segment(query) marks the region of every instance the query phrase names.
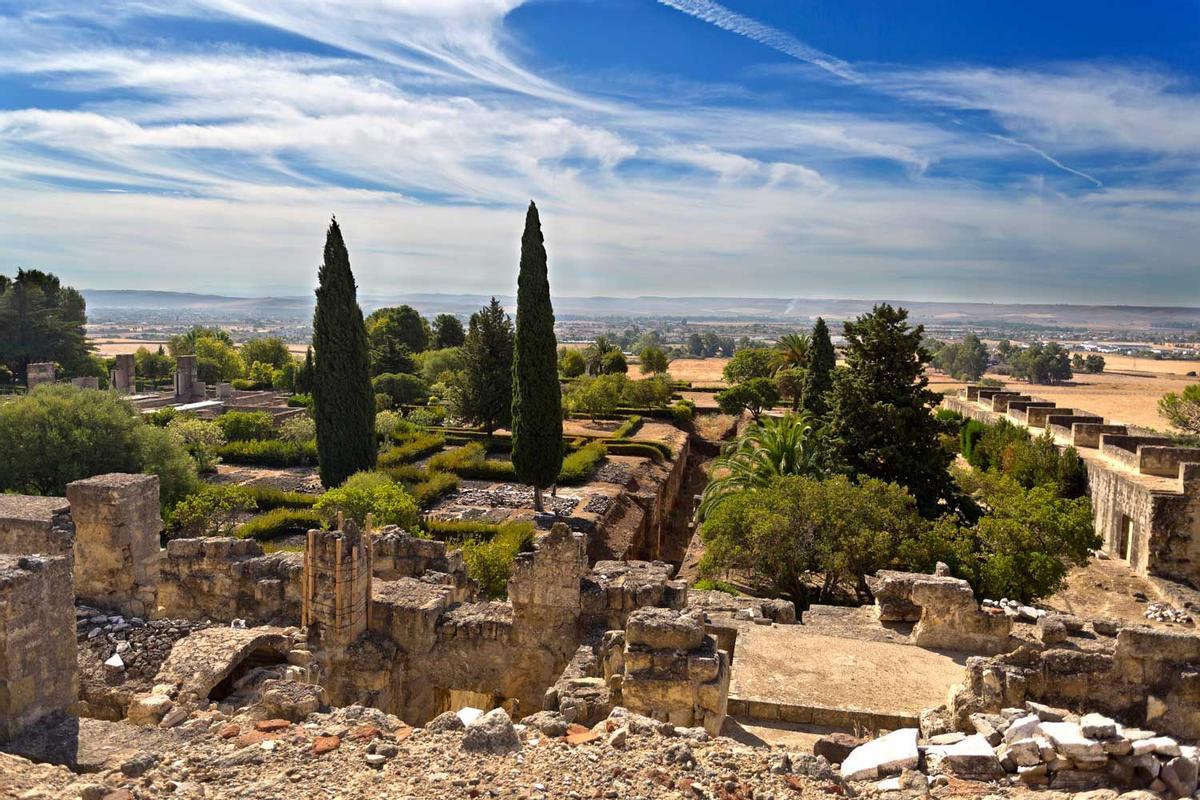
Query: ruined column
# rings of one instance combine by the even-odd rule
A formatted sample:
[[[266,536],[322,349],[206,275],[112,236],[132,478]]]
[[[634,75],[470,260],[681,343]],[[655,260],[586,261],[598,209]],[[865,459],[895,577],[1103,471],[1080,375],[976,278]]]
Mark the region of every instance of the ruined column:
[[[555,627],[575,625],[581,614],[581,580],[588,571],[586,535],[572,532],[565,523],[555,523],[550,532],[537,538],[532,552],[517,555],[507,587],[509,598],[513,606],[515,622],[526,627]]]
[[[204,397],[204,386],[199,381],[196,355],[182,355],[177,357],[177,368],[175,374],[175,396],[177,401],[189,401]]]
[[[310,530],[307,536],[302,581],[302,624],[308,627],[310,641],[327,650],[337,651],[350,645],[367,630],[371,596],[372,564],[370,544],[352,520],[346,520],[337,531]]]
[[[118,393],[127,394],[132,393],[135,388],[135,356],[131,354],[118,354],[116,358],[116,363],[111,375],[111,382],[113,387]]]
[[[78,688],[73,591],[70,559],[64,556],[30,556],[0,555],[0,742],[10,739],[51,713],[65,711],[76,699]]]
[[[29,390],[33,389],[37,386],[43,384],[51,384],[55,382],[56,376],[56,369],[54,363],[50,362],[43,362],[39,363],[28,363],[27,368],[26,384]]]
[[[100,608],[116,610],[126,615],[145,618],[154,610],[160,558],[159,534],[163,527],[159,504],[159,480],[157,476],[114,473],[73,482],[67,486],[67,495],[76,529],[74,548],[75,593],[80,601]]]

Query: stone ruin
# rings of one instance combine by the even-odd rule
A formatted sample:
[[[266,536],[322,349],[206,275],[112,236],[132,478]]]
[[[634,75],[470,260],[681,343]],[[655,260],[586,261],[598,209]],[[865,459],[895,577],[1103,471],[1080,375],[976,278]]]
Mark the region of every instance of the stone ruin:
[[[26,375],[26,384],[28,389],[31,390],[37,386],[43,384],[51,384],[55,382],[56,378],[56,367],[54,363],[50,362],[43,362],[41,363],[31,363],[27,364]]]
[[[907,622],[916,623],[912,633],[912,643],[928,649],[993,654],[1007,652],[1010,648],[1012,620],[999,610],[979,607],[969,583],[945,574],[931,575],[881,570],[867,581],[875,597],[879,620],[884,623]],[[939,569],[940,574],[949,570]]]
[[[506,602],[482,599],[466,572],[461,553],[394,528],[361,530],[347,521],[335,531],[309,531],[304,552],[264,553],[259,543],[228,538],[179,539],[159,548],[158,480],[154,476],[114,474],[71,483],[66,498],[0,498],[0,546],[13,553],[0,560],[0,589],[10,601],[0,605],[7,617],[0,629],[0,699],[4,700],[2,737],[14,738],[38,719],[63,711],[168,728],[198,708],[256,700],[294,718],[324,706],[370,705],[419,725],[463,706],[505,709],[515,717],[541,712],[569,724],[623,706],[667,723],[717,732],[724,720],[730,675],[730,658],[706,630],[704,610],[687,610],[687,585],[670,579],[671,567],[661,562],[601,562],[589,568],[587,536],[557,523],[514,561]],[[582,712],[566,685],[576,677],[597,690],[592,710]]]

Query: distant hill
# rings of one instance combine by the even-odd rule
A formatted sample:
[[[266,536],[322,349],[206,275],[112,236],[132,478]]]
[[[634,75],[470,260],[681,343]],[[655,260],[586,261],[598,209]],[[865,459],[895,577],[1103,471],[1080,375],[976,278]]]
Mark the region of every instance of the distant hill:
[[[683,297],[646,296],[629,298],[597,297],[554,297],[555,313],[561,319],[588,319],[658,317],[686,318],[693,321],[712,320],[810,321],[820,315],[836,323],[870,310],[875,303],[885,301],[908,308],[914,322],[943,326],[1013,326],[1143,330],[1154,328],[1200,329],[1200,308],[1049,304],[1003,304],[854,299]],[[143,290],[83,290],[90,312],[97,317],[132,311],[146,311],[270,318],[306,318],[312,313],[313,296],[244,297]],[[490,295],[470,294],[413,293],[388,296],[364,295],[360,298],[365,312],[387,305],[410,304],[426,315],[442,313],[468,315],[489,302]],[[496,296],[511,311],[515,304],[514,296]]]

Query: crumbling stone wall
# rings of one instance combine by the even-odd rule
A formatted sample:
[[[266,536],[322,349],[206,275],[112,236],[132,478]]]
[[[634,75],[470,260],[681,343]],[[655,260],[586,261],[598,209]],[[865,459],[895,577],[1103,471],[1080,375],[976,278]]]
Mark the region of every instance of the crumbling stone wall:
[[[687,605],[688,589],[686,582],[671,579],[674,569],[671,565],[660,561],[605,561],[596,562],[591,571],[582,579],[581,592],[583,620],[585,627],[606,630],[623,629],[630,614],[638,608],[653,606],[680,609]]]
[[[156,618],[210,619],[226,622],[241,618],[249,624],[293,624],[301,617],[301,581],[303,569],[301,554],[283,552],[265,555],[259,542],[223,537],[171,540],[161,556]]]
[[[7,740],[49,714],[66,710],[76,699],[78,684],[75,648],[75,622],[71,560],[65,556],[30,556],[0,555],[0,741]]]
[[[23,555],[38,553],[42,554],[71,556],[73,549],[75,530],[67,499],[62,497],[41,497],[0,494],[0,553]]]
[[[880,622],[917,622],[912,634],[913,643],[926,648],[989,654],[1006,652],[1009,648],[1012,622],[1006,615],[979,608],[968,582],[945,575],[930,575],[882,570],[876,576],[867,578],[875,599]]]
[[[372,576],[371,558],[372,548],[356,525],[348,519],[339,531],[309,530],[304,553],[301,624],[308,627],[310,639],[326,650],[336,651],[349,645],[367,630],[369,623]]]
[[[56,369],[53,362],[43,362],[39,363],[28,363],[26,380],[27,388],[31,390],[37,386],[43,384],[51,384],[55,382],[56,378]]]
[[[1200,635],[1142,628],[1126,628],[1119,630],[1114,647],[1098,650],[1085,650],[1066,647],[1041,650],[1028,646],[994,658],[976,657],[967,660],[967,680],[951,690],[948,706],[950,718],[957,729],[968,730],[971,713],[999,713],[1002,708],[1021,707],[1028,701],[1106,713],[1131,726],[1143,726],[1188,739],[1200,738]]]
[[[371,537],[373,575],[375,579],[389,581],[405,578],[416,578],[455,587],[454,600],[460,602],[468,600],[472,592],[461,550],[449,550],[445,542],[408,535],[396,526],[387,526]]]
[[[67,494],[76,528],[74,550],[75,594],[83,602],[101,608],[116,610],[126,615],[147,618],[156,607],[156,590],[159,574],[159,534],[163,527],[159,509],[159,480],[157,476],[114,473],[73,482],[67,486]]]

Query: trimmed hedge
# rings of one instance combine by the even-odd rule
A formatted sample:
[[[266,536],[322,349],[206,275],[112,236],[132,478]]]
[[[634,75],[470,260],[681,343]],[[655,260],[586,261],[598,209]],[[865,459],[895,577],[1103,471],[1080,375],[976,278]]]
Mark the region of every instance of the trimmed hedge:
[[[630,437],[639,430],[642,424],[643,420],[640,415],[633,415],[611,432],[612,437],[617,439]]]
[[[607,455],[607,449],[604,442],[593,442],[564,458],[557,482],[561,485],[573,485],[586,482],[596,467]]]
[[[306,532],[310,529],[318,529],[326,526],[320,513],[310,509],[277,508],[251,519],[237,528],[234,534],[241,539],[252,538],[258,540],[266,540],[289,534]]]
[[[239,486],[231,487],[231,491],[244,497],[253,502],[259,511],[266,511],[282,508],[301,509],[310,508],[319,500],[319,495],[283,490],[267,486]]]
[[[673,458],[674,454],[670,446],[662,442],[653,440],[623,439],[613,439],[605,441],[605,444],[609,445],[611,450],[612,445],[630,445],[647,446],[656,450],[662,458],[668,459]]]
[[[378,460],[378,466],[385,469],[417,460],[425,456],[441,450],[445,443],[444,437],[437,434],[417,434],[402,443],[398,443],[381,454]]]
[[[416,483],[429,479],[430,471],[425,468],[411,464],[399,464],[393,466],[381,468],[381,471],[394,481],[402,483]]]
[[[440,472],[433,472],[427,479],[415,483],[409,490],[416,500],[419,506],[423,508],[428,507],[443,496],[457,489],[459,484],[459,478],[455,474]]]
[[[670,449],[660,443],[640,440],[627,440],[615,442],[611,441],[606,443],[606,447],[609,454],[647,457],[659,463],[670,456],[664,453],[664,449],[668,454]]]
[[[315,466],[317,462],[317,450],[315,441],[300,443],[291,443],[278,440],[251,440],[230,442],[218,448],[217,453],[225,463],[274,467]]]

